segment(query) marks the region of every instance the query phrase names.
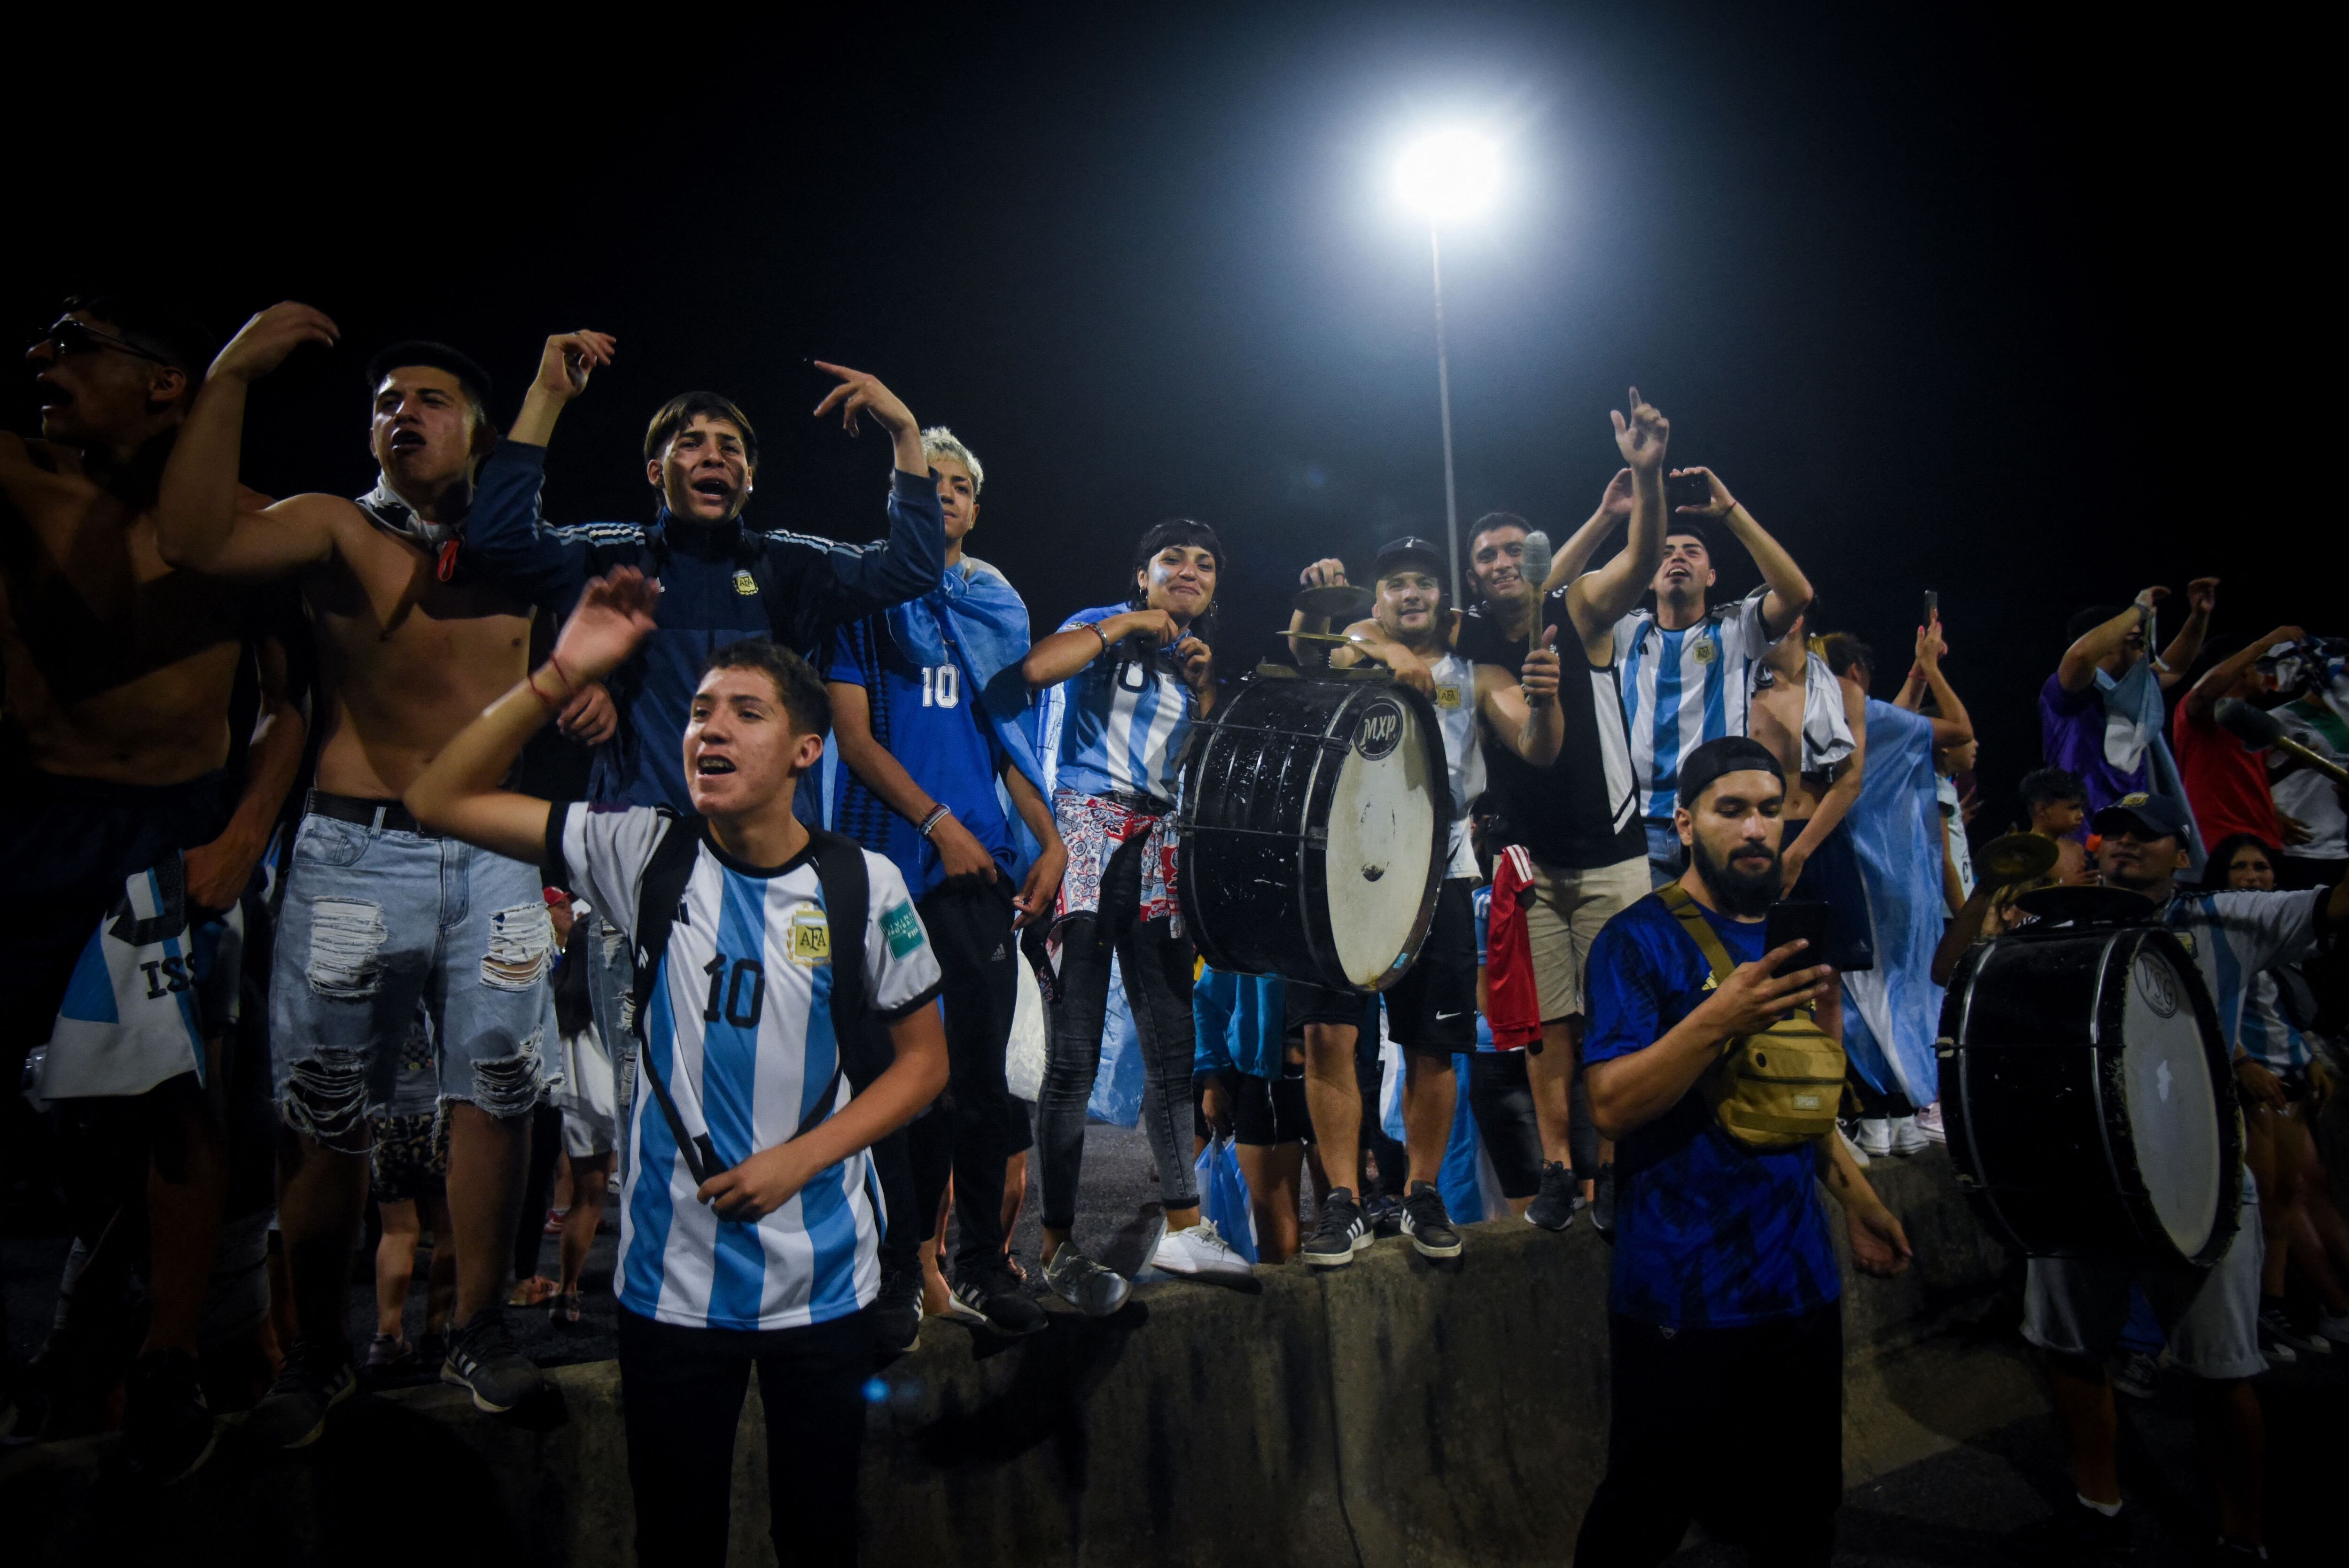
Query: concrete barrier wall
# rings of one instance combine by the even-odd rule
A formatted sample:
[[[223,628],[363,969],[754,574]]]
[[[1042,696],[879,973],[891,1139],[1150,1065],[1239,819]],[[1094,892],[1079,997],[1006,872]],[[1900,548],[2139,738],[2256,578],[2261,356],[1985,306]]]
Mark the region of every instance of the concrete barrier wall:
[[[1563,1562],[1605,1461],[1607,1250],[1585,1222],[1561,1238],[1506,1221],[1470,1228],[1464,1259],[1438,1265],[1390,1241],[1330,1275],[1295,1266],[1260,1270],[1250,1292],[1175,1283],[1144,1289],[1119,1316],[1099,1323],[1058,1311],[1049,1333],[1009,1346],[934,1324],[919,1352],[891,1367],[869,1425],[862,1495],[868,1563],[1220,1565],[1249,1561],[1385,1565]],[[560,1370],[569,1419],[541,1431],[478,1418],[459,1390],[425,1388],[358,1403],[317,1449],[276,1459],[225,1449],[195,1480],[156,1498],[120,1477],[106,1443],[54,1445],[0,1462],[0,1508],[26,1562],[88,1563],[170,1547],[165,1557],[445,1565],[461,1560],[595,1565],[630,1563],[633,1525],[612,1363]],[[2041,1408],[2038,1387],[2014,1337],[2007,1259],[1971,1220],[1938,1151],[1870,1171],[1916,1243],[1919,1266],[1898,1282],[1847,1275],[1847,1476],[1855,1481],[1895,1469]],[[763,1438],[754,1384],[736,1462],[734,1562],[767,1564]]]

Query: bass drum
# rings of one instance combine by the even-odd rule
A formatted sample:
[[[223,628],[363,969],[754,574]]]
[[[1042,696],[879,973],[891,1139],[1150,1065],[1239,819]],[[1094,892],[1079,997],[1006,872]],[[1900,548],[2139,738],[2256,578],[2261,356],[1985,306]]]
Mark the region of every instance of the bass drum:
[[[1448,851],[1448,778],[1437,717],[1427,698],[1378,673],[1328,672],[1309,677],[1268,665],[1242,682],[1195,739],[1184,769],[1177,880],[1185,920],[1205,960],[1219,971],[1275,975],[1334,988],[1368,992],[1390,986],[1408,970],[1427,934]]]
[[[2209,992],[2181,943],[2167,929],[2134,923],[2023,931],[1977,947],[1965,958],[1946,996],[1938,1056],[1944,1123],[1960,1184],[1986,1224],[2025,1254],[2108,1258],[2209,1267],[2225,1250],[2238,1222],[2243,1136],[2225,1040]]]

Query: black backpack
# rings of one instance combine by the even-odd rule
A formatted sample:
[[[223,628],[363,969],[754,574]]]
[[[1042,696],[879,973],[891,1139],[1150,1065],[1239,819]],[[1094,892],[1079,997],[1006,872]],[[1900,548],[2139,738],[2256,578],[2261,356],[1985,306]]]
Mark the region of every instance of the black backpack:
[[[792,1137],[802,1137],[830,1114],[843,1076],[854,1093],[861,1092],[884,1072],[894,1057],[866,1003],[864,964],[870,887],[860,847],[844,837],[812,826],[809,832],[829,929],[830,1004],[838,1058],[833,1077]],[[642,1049],[653,986],[657,984],[671,930],[707,830],[660,807],[666,824],[640,881],[636,927],[634,994],[636,1032]],[[647,1066],[644,1074],[698,1186],[722,1169],[707,1133],[691,1137],[663,1079]]]

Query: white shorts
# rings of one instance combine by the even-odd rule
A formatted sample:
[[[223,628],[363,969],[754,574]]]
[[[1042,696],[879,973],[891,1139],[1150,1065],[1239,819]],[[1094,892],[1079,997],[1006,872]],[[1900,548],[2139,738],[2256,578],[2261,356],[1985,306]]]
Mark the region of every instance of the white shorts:
[[[2264,1243],[2253,1182],[2246,1171],[2238,1229],[2225,1253],[2209,1272],[2108,1261],[2044,1257],[2029,1258],[2023,1333],[2029,1342],[2051,1352],[2100,1362],[2113,1354],[2130,1309],[2130,1286],[2141,1286],[2168,1338],[2170,1361],[2191,1375],[2214,1381],[2253,1377],[2266,1368],[2258,1343],[2257,1326]]]
[[[562,1040],[563,1080],[551,1093],[550,1101],[562,1111],[565,1153],[580,1159],[613,1152],[617,1146],[615,1067],[604,1046],[599,1031],[591,1026]]]

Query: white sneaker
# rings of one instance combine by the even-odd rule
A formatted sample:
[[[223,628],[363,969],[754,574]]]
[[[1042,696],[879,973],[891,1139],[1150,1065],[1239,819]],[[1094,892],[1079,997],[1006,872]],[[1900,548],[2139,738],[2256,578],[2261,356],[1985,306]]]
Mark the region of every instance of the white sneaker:
[[[1892,1139],[1891,1150],[1895,1155],[1905,1158],[1924,1152],[1931,1145],[1918,1124],[1918,1119],[1914,1114],[1893,1119],[1890,1123]]]
[[[1866,1168],[1871,1163],[1871,1156],[1853,1139],[1845,1123],[1839,1122],[1837,1130],[1837,1136],[1849,1153],[1856,1167]]]
[[[1892,1154],[1894,1143],[1893,1124],[1889,1119],[1862,1119],[1859,1125],[1858,1146],[1862,1152],[1870,1156],[1887,1156]]]
[[[1166,1272],[1189,1277],[1219,1276],[1244,1278],[1252,1277],[1252,1266],[1221,1237],[1212,1221],[1204,1220],[1187,1230],[1167,1232],[1150,1258],[1152,1265]]]
[[[1947,1143],[1940,1106],[1937,1102],[1916,1112],[1915,1122],[1918,1130],[1928,1141],[1939,1144]]]

